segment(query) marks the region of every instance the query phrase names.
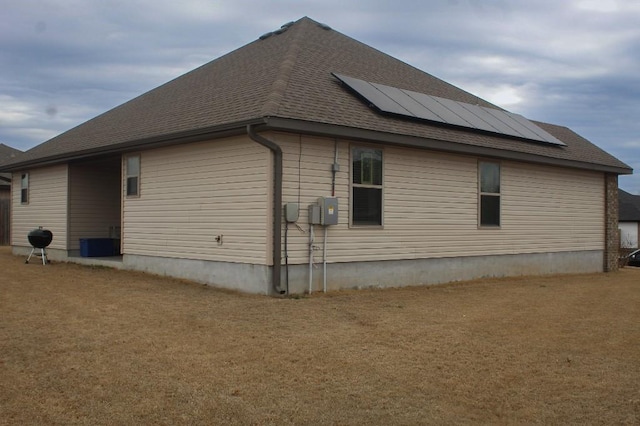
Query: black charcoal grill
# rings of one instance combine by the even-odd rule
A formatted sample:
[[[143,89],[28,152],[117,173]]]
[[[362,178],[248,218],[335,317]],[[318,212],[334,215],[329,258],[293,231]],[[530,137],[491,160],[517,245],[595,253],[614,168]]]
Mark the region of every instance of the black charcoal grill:
[[[46,253],[46,248],[51,244],[53,237],[52,232],[41,227],[40,227],[29,232],[27,237],[29,242],[33,247],[28,257],[25,262],[28,264],[30,259],[33,255],[41,257],[43,265],[49,264]],[[39,250],[39,253],[36,251]]]

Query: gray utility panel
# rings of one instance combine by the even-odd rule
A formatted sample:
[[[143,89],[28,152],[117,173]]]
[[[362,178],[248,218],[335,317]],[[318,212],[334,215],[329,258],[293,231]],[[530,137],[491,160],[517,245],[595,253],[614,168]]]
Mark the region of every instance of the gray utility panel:
[[[334,197],[319,197],[317,203],[320,209],[320,225],[338,225],[338,199]]]

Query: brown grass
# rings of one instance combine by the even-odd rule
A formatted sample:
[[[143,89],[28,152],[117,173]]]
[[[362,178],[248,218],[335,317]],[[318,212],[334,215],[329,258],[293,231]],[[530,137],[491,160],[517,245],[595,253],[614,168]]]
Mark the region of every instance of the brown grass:
[[[140,274],[66,264],[24,264],[22,258],[11,256],[8,248],[0,248],[0,424],[467,424],[471,423],[632,424],[640,423],[640,269],[626,268],[618,273],[500,280],[486,280],[433,287],[339,292],[296,299],[278,299],[225,292],[192,283]]]

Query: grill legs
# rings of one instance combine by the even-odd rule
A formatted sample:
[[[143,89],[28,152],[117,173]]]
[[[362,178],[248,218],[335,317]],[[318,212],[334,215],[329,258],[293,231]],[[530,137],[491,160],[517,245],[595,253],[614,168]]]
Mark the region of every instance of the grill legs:
[[[34,247],[31,251],[28,257],[25,261],[25,264],[28,264],[31,257],[35,255],[35,256],[43,258],[42,259],[42,264],[45,265],[49,263],[47,257],[46,252],[47,251],[43,248],[38,249]],[[35,252],[40,249],[40,253]]]

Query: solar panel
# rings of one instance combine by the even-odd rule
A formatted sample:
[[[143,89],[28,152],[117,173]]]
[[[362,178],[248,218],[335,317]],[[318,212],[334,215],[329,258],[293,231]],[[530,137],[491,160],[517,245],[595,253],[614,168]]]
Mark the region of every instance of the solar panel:
[[[491,108],[483,108],[486,112],[516,131],[518,133],[524,138],[536,140],[541,137],[528,128],[524,126],[517,121],[513,119],[511,115],[508,114],[504,111],[499,110],[495,110]]]
[[[491,113],[488,108],[484,108],[477,105],[467,104],[462,106],[474,114],[478,116],[484,121],[491,127],[497,129],[497,133],[509,135],[517,137],[523,137],[523,135],[514,129],[505,122],[505,120],[501,120]],[[492,131],[485,128],[484,130]]]
[[[373,86],[387,96],[393,99],[401,106],[415,116],[415,117],[427,120],[438,121],[443,121],[440,117],[434,113],[428,110],[426,110],[424,106],[418,102],[403,90],[396,88],[372,83]]]
[[[396,102],[393,99],[381,92],[370,83],[365,81],[345,76],[341,76],[341,80],[381,111],[389,113],[404,115],[410,115],[409,111],[403,108]]]
[[[509,115],[516,121],[517,121],[525,127],[529,129],[541,138],[552,144],[554,140],[557,145],[567,146],[565,144],[555,137],[543,129],[524,117],[518,114],[507,112],[505,113]]]
[[[376,83],[369,82],[339,74],[331,73],[339,80],[350,88],[360,97],[374,107],[380,112],[482,131],[561,146],[565,144],[524,117],[507,111],[470,104]]]
[[[476,128],[494,132],[500,132],[499,126],[492,126],[490,122],[482,119],[482,114],[480,114],[476,111],[479,107],[469,104],[466,106],[473,107],[478,107],[476,108],[465,108],[465,105],[459,102],[448,100],[447,107],[462,117],[474,127]]]
[[[413,99],[414,99],[424,106],[424,108],[440,117],[440,122],[464,127],[469,127],[470,123],[466,122],[463,118],[459,116],[449,109],[435,97],[417,92],[409,92],[407,91]]]

